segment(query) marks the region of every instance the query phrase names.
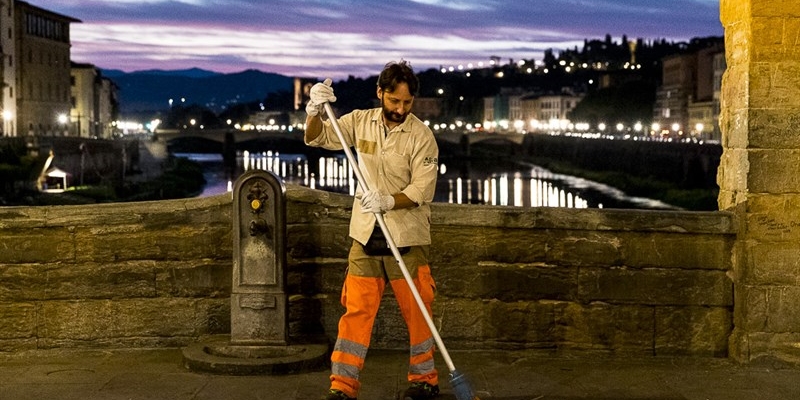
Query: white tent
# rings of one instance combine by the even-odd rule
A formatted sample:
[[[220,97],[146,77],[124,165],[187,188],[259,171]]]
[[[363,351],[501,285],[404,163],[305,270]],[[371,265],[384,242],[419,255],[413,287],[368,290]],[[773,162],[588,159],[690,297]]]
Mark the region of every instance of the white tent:
[[[56,167],[52,167],[45,173],[46,179],[46,185],[43,191],[50,193],[59,193],[64,192],[67,187],[68,183],[68,177],[72,175]]]

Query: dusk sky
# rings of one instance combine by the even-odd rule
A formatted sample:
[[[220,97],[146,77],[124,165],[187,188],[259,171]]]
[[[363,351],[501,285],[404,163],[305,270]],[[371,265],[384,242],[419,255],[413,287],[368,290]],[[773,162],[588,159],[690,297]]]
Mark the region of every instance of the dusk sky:
[[[343,79],[348,76],[365,77],[377,74],[387,61],[405,59],[418,71],[433,68],[485,63],[494,55],[502,60],[541,59],[544,49],[558,50],[582,46],[584,39],[603,39],[607,33],[618,43],[622,36],[652,40],[684,41],[696,37],[724,35],[719,16],[719,0],[221,0],[27,0],[30,4],[81,20],[71,25],[72,60],[78,62],[90,63],[104,69],[119,69],[127,72],[151,69],[185,69],[195,67],[225,73],[254,69],[292,76]]]

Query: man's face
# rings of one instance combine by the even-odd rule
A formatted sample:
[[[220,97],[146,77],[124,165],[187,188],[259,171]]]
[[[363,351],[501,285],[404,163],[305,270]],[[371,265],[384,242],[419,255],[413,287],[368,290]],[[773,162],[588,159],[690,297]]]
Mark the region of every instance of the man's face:
[[[393,92],[389,92],[378,88],[377,95],[381,102],[384,118],[387,122],[391,122],[399,124],[404,122],[413,105],[414,96],[410,94],[407,83],[399,83]]]

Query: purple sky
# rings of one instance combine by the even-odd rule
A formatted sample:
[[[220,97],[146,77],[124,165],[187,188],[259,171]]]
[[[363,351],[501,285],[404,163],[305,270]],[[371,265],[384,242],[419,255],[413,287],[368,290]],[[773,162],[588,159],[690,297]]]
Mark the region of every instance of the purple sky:
[[[91,63],[101,68],[131,71],[150,69],[182,69],[196,67],[219,72],[236,72],[253,69],[293,76],[342,79],[350,75],[364,77],[376,74],[387,61],[406,59],[418,70],[444,66],[476,66],[496,55],[502,60],[541,59],[544,49],[560,50],[582,45],[584,39],[602,39],[609,33],[616,42],[625,34],[628,38],[686,40],[694,37],[721,36],[723,32],[719,18],[719,0],[132,0],[25,0],[32,4],[83,21],[71,25],[72,61]]]

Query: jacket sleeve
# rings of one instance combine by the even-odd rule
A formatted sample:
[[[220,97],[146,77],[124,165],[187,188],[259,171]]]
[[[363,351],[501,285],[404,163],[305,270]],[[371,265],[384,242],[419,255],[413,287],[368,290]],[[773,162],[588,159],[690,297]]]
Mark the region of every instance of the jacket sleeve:
[[[323,121],[323,128],[321,133],[317,138],[310,142],[305,143],[313,147],[320,147],[329,150],[342,150],[343,148],[330,120]],[[355,135],[353,127],[354,125],[354,120],[353,113],[349,113],[338,118],[339,126],[346,142],[353,144]]]
[[[411,159],[411,179],[409,184],[402,192],[411,200],[420,206],[433,201],[438,173],[438,147],[432,132],[428,129],[422,138],[416,150]]]

